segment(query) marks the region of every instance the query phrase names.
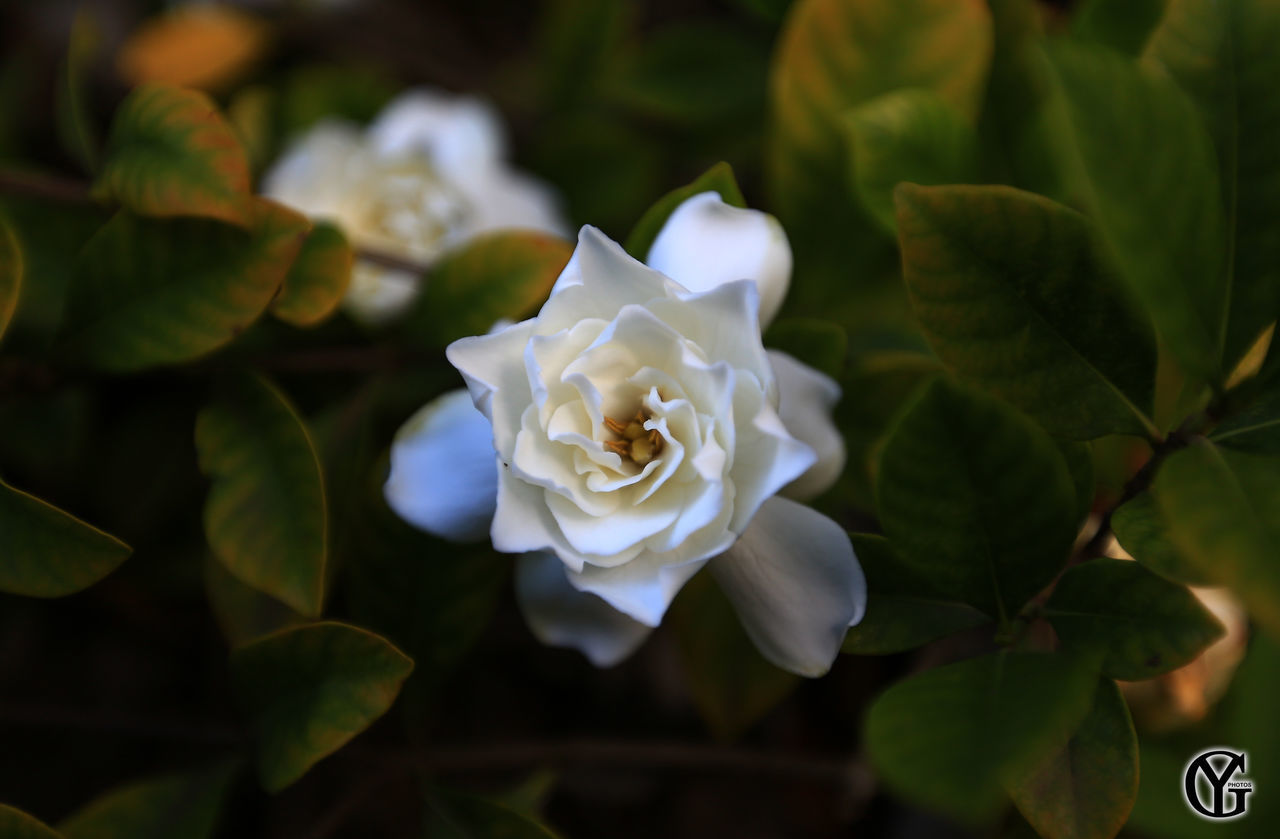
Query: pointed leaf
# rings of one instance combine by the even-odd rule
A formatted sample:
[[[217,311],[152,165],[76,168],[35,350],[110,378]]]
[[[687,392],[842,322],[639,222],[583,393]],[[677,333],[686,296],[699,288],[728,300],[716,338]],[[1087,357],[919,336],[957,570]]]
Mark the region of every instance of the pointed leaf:
[[[126,212],[119,213],[86,245],[78,264],[69,303],[67,337],[71,350],[86,362],[106,370],[122,372],[192,360],[220,348],[246,329],[265,309],[279,289],[311,225],[301,215],[263,199],[253,204],[254,230],[246,232],[207,220],[150,221]]]
[[[391,708],[403,682],[413,668],[413,662],[385,639],[357,627],[334,622],[324,622],[286,629],[264,637],[232,652],[231,671],[233,686],[251,717],[258,742],[258,768],[263,787],[275,793],[294,782],[317,762],[343,746]]]
[[[545,826],[497,801],[477,796],[451,792],[438,792],[429,796],[428,802],[432,812],[429,819],[427,835],[433,839],[557,839],[557,835]]]
[[[1225,633],[1221,624],[1185,586],[1163,579],[1131,560],[1100,558],[1072,567],[1061,577],[1044,609],[1064,648],[1099,652],[1102,656],[1102,673],[1110,678],[1134,681],[1151,678],[1184,666]]]
[[[1201,569],[1184,558],[1171,541],[1171,532],[1153,495],[1148,491],[1139,494],[1112,513],[1111,528],[1119,544],[1135,559],[1145,567],[1166,579],[1190,585],[1210,585],[1210,577]]]
[[[1263,454],[1280,454],[1280,377],[1273,375],[1261,384],[1261,391],[1247,408],[1219,424],[1210,435],[1215,444],[1241,452],[1255,452]]]
[[[233,130],[208,96],[197,91],[150,83],[135,89],[122,103],[113,122],[100,175],[94,187],[95,193],[112,198],[140,215],[161,217],[190,216],[209,218],[248,228],[256,219],[250,198],[250,173],[247,157]]]
[[[662,197],[650,207],[635,225],[625,242],[625,250],[637,259],[644,261],[654,241],[669,217],[676,208],[687,199],[695,195],[710,191],[719,193],[723,201],[731,206],[746,208],[746,203],[737,184],[733,171],[728,163],[720,162],[713,166],[688,185],[673,190]]]
[[[881,525],[904,565],[931,584],[940,594],[974,605],[1004,624],[1031,597],[1050,582],[1066,562],[1075,534],[1076,491],[1061,453],[1047,433],[1003,402],[938,378],[913,400],[885,443],[879,466],[877,493]]]
[[[204,771],[149,779],[121,786],[98,797],[59,824],[59,830],[66,839],[207,839],[213,835],[225,792],[236,768],[234,764],[225,764]]]
[[[1105,678],[1098,681],[1093,706],[1066,744],[1029,772],[1010,780],[1008,790],[1017,808],[1043,839],[1113,839],[1124,825],[1136,799],[1138,784],[1138,742],[1125,702],[1115,683]]]
[[[1104,268],[1094,248],[1089,224],[1078,213],[1042,197],[1003,186],[955,186],[923,187],[903,183],[896,192],[904,277],[916,314],[936,352],[953,370],[1023,409],[1053,433],[1077,439],[1091,439],[1111,433],[1158,434],[1150,418],[1157,356],[1150,326],[1130,309],[1114,276]]]
[[[97,582],[114,570],[131,554],[131,548],[112,536],[37,498],[0,481],[0,590],[29,597],[61,597],[77,592]]]
[[[23,283],[24,266],[22,250],[16,235],[4,218],[0,216],[0,339],[2,339],[8,326],[17,310]]]
[[[223,563],[210,553],[204,560],[204,593],[216,623],[230,646],[237,647],[263,635],[306,622],[306,618],[276,599],[243,582],[232,574]]]
[[[302,615],[317,616],[323,605],[328,524],[324,483],[318,458],[305,424],[283,394],[264,378],[244,374],[223,382],[213,401],[200,412],[196,422],[195,439],[201,470],[213,480],[204,509],[205,534],[216,557],[240,580],[278,599]]]
[[[0,835],[8,839],[64,839],[60,834],[33,817],[11,806],[0,803]]]
[[[307,327],[320,323],[334,312],[342,301],[350,281],[354,257],[353,251],[340,229],[330,223],[321,221],[316,223],[304,241],[296,259],[284,281],[279,294],[271,304],[271,311],[277,318],[297,326]]]
[[[1097,676],[1087,663],[1059,654],[1020,654],[1002,652],[943,666],[899,682],[883,693],[867,712],[866,745],[873,763],[889,786],[908,800],[974,824],[994,819],[1004,803],[1003,785],[1039,765],[1052,751],[1064,745],[1090,709]]]

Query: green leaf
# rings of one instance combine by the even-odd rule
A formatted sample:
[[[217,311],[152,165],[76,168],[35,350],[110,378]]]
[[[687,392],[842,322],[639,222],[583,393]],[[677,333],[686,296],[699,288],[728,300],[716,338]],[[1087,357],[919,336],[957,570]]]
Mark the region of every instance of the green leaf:
[[[301,215],[265,200],[253,204],[254,228],[250,233],[207,220],[148,220],[124,211],[118,214],[84,247],[70,293],[67,334],[71,351],[96,367],[119,373],[189,361],[220,348],[246,329],[267,307],[279,289],[302,244],[310,225]]]
[[[1112,514],[1111,528],[1119,544],[1143,566],[1167,579],[1191,585],[1209,585],[1212,579],[1200,568],[1186,560],[1172,544],[1170,530],[1153,495],[1146,490],[1121,506]]]
[[[29,597],[62,597],[91,586],[115,570],[131,553],[131,548],[114,537],[37,498],[0,481],[0,590]]]
[[[1054,434],[1088,440],[1111,433],[1160,434],[1151,419],[1156,362],[1155,340],[1150,327],[1131,310],[1113,275],[1104,268],[1094,248],[1089,225],[1078,213],[1045,198],[1003,186],[953,186],[923,187],[903,183],[896,192],[904,278],[917,316],[938,356],[954,371],[1021,408]]]
[[[632,5],[621,0],[554,0],[543,5],[537,36],[538,68],[542,95],[551,109],[566,109],[587,98],[602,77],[606,76],[609,64],[616,54],[623,36],[629,29],[635,11]]]
[[[654,241],[669,217],[679,205],[689,198],[708,191],[717,192],[726,203],[732,206],[746,208],[746,203],[737,184],[733,171],[728,163],[720,162],[713,166],[688,185],[670,191],[650,207],[636,224],[626,239],[625,250],[638,260],[644,261]]]
[[[60,144],[87,173],[96,171],[100,152],[98,137],[85,102],[92,64],[98,52],[102,38],[98,24],[88,7],[82,6],[77,9],[72,22],[66,55],[60,65],[55,111],[55,124]]]
[[[970,603],[1005,624],[1027,600],[1047,585],[1065,564],[1075,535],[1076,490],[1062,456],[1052,439],[1027,418],[997,400],[938,378],[913,399],[887,440],[880,459],[877,492],[881,525],[903,564],[945,596]]]
[[[31,816],[11,806],[0,803],[0,835],[7,839],[64,839],[61,835]]]
[[[1224,279],[1223,216],[1212,143],[1189,100],[1170,80],[1144,74],[1134,62],[1108,50],[1060,43],[1048,54],[1060,102],[1056,112],[1061,161],[1073,199],[1095,220],[1107,249],[1123,277],[1150,314],[1169,350],[1189,374],[1218,379],[1222,369],[1222,336],[1226,318],[1227,288]]]
[[[904,652],[943,637],[990,622],[989,617],[969,606],[941,596],[924,580],[919,578],[901,563],[884,537],[870,534],[850,534],[854,549],[867,581],[868,597],[866,613],[860,622],[848,630],[842,649],[846,654],[877,655]]]
[[[1047,757],[1066,742],[1091,708],[1097,674],[1085,662],[1058,654],[1023,654],[1002,652],[936,668],[893,685],[878,698],[868,712],[865,737],[868,753],[885,782],[905,799],[972,824],[993,820],[1004,804],[1003,786],[1041,764]]]
[[[213,480],[204,509],[204,531],[215,555],[239,580],[276,598],[303,615],[317,616],[323,608],[328,525],[324,482],[318,458],[306,426],[286,397],[273,384],[256,375],[242,374],[224,381],[212,401],[199,413],[194,437],[201,470]]]
[[[1132,681],[1152,678],[1185,665],[1225,633],[1221,624],[1185,586],[1163,579],[1132,561],[1100,557],[1069,569],[1058,582],[1044,610],[1065,648],[1102,653],[1102,674],[1111,678]]]
[[[974,128],[933,90],[908,88],[887,93],[854,108],[846,117],[844,128],[849,146],[849,170],[853,187],[863,206],[890,235],[896,231],[894,188],[902,181],[920,184],[970,183],[977,181]]]
[[[781,351],[838,380],[844,369],[848,341],[846,331],[837,324],[814,318],[784,318],[771,323],[764,337],[764,343],[767,348]]]
[[[253,225],[257,217],[251,200],[249,164],[242,145],[211,99],[201,92],[151,83],[135,89],[119,107],[110,132],[101,173],[94,186],[94,194],[114,199],[140,215],[161,217],[190,216],[209,218],[244,227]]]
[[[353,250],[340,229],[330,223],[321,221],[316,223],[303,242],[299,253],[284,281],[278,296],[270,303],[273,316],[296,326],[306,327],[316,325],[330,316],[342,301],[350,281],[354,256]]]
[[[1072,34],[1083,40],[1102,45],[1128,55],[1139,55],[1163,16],[1170,0],[1085,0],[1074,11],[1071,23]]]
[[[1280,378],[1273,375],[1261,385],[1261,390],[1248,407],[1225,420],[1214,429],[1210,436],[1214,443],[1237,451],[1270,454],[1280,454]]]
[[[435,350],[458,338],[486,333],[499,318],[518,320],[536,311],[545,300],[572,253],[572,244],[556,236],[526,231],[509,231],[482,235],[443,257],[427,274],[424,288],[404,322],[404,338]]]
[[[0,339],[2,339],[17,310],[23,286],[24,266],[22,250],[16,235],[4,218],[0,216]]]
[[[225,565],[210,553],[204,560],[204,590],[206,599],[221,632],[231,647],[240,646],[262,635],[305,622],[304,617],[278,600],[242,582],[228,571]]]
[[[251,717],[258,744],[258,772],[267,792],[278,792],[305,774],[314,764],[343,746],[391,707],[414,662],[381,637],[356,627],[334,622],[323,622],[281,630],[233,651],[231,658],[231,675],[234,688]]]
[[[199,772],[159,777],[132,783],[114,789],[95,799],[59,824],[59,829],[66,839],[207,839],[213,835],[224,795],[236,768],[230,763]]]
[[[1273,222],[1280,214],[1280,102],[1275,95],[1275,80],[1280,73],[1280,56],[1273,46],[1280,40],[1280,6],[1269,0],[1170,0],[1168,12],[1149,43],[1145,60],[1171,75],[1198,106],[1203,122],[1216,141],[1220,180],[1228,218],[1229,279],[1229,315],[1226,324],[1224,369],[1229,369],[1263,328],[1280,314],[1280,240]]]
[[[1272,634],[1280,635],[1280,565],[1275,561],[1280,552],[1280,461],[1273,457],[1232,452],[1202,440],[1170,456],[1161,467],[1153,484],[1153,492],[1177,550],[1216,584],[1227,585],[1242,599],[1253,618]]]
[[[1095,493],[1095,469],[1091,444],[1059,439],[1054,439],[1067,467],[1076,491],[1075,522],[1079,525],[1083,523],[1092,510]]]
[[[735,740],[785,699],[799,683],[799,677],[775,667],[762,657],[744,631],[732,605],[709,575],[698,575],[686,585],[672,606],[671,617],[679,643],[684,675],[698,711],[718,739]]]
[[[434,839],[557,839],[557,835],[545,826],[499,802],[477,796],[453,792],[437,791],[429,795],[428,802],[431,809],[426,835]]]
[[[299,66],[290,72],[276,90],[277,102],[273,110],[275,118],[275,133],[277,141],[286,141],[304,132],[324,119],[335,119],[362,124],[372,121],[401,88],[401,84],[379,67],[353,64],[322,63]]]
[[[1008,784],[1008,791],[1019,811],[1044,839],[1113,839],[1124,825],[1136,799],[1138,787],[1138,741],[1124,699],[1115,683],[1105,678],[1098,681],[1092,707],[1066,744],[1026,774],[1013,777]]]

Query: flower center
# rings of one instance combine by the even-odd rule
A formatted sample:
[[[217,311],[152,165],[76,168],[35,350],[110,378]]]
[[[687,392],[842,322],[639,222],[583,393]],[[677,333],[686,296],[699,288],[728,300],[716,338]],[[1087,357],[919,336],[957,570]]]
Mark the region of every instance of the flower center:
[[[604,421],[605,426],[620,439],[603,442],[605,448],[641,466],[648,464],[662,451],[663,439],[657,429],[645,430],[644,423],[648,418],[642,409],[638,409],[633,418],[624,422],[605,416]]]
[[[439,176],[427,159],[409,158],[384,166],[377,174],[378,180],[374,200],[365,208],[363,228],[376,236],[409,248],[415,257],[428,258],[443,246],[444,240],[464,223],[468,212],[465,200],[452,186]]]

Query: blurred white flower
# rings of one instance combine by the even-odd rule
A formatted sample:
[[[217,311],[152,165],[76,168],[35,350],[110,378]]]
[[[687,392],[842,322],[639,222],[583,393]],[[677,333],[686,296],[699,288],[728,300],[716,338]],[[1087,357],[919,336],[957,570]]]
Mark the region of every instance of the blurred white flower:
[[[713,193],[693,197],[679,207],[658,236],[646,267],[592,227],[583,227],[574,255],[537,318],[453,343],[447,355],[465,378],[477,411],[468,411],[460,392],[446,394],[408,421],[394,440],[386,497],[401,517],[432,532],[455,539],[481,536],[486,522],[496,549],[520,554],[517,591],[531,628],[546,643],[573,646],[602,667],[625,658],[658,624],[676,593],[695,572],[709,565],[762,653],[777,665],[804,675],[821,675],[831,666],[848,626],[862,618],[866,585],[846,533],[834,521],[777,493],[811,496],[831,485],[843,461],[843,448],[828,415],[839,390],[830,379],[783,354],[765,352],[759,333],[757,282],[779,301],[789,278],[790,248],[775,221],[756,211],[732,210]]]
[[[501,127],[493,111],[481,101],[418,89],[402,95],[388,105],[367,130],[345,122],[323,121],[292,143],[263,179],[263,193],[319,219],[329,220],[341,227],[355,246],[424,265],[480,233],[507,228],[524,228],[564,235],[568,232],[551,191],[543,184],[511,168],[506,161]],[[381,323],[404,311],[418,291],[418,275],[358,259],[345,305],[354,316],[367,323]]]

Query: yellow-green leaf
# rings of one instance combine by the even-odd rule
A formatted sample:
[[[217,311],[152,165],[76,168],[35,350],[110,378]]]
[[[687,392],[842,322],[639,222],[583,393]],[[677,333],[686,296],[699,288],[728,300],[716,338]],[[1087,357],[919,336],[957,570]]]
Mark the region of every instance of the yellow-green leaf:
[[[279,294],[271,305],[271,311],[277,318],[297,326],[307,327],[317,324],[331,315],[342,301],[350,281],[354,255],[351,247],[340,229],[328,222],[318,222],[307,236],[295,261],[284,282]]]
[[[24,268],[22,252],[16,235],[4,218],[0,216],[0,338],[2,338],[17,309],[18,303],[22,288]]]
[[[7,839],[64,839],[60,834],[33,817],[11,806],[0,803],[0,837]]]
[[[65,839],[206,839],[213,835],[224,794],[235,769],[235,764],[227,763],[202,771],[151,778],[119,786],[97,797],[58,825]]]

